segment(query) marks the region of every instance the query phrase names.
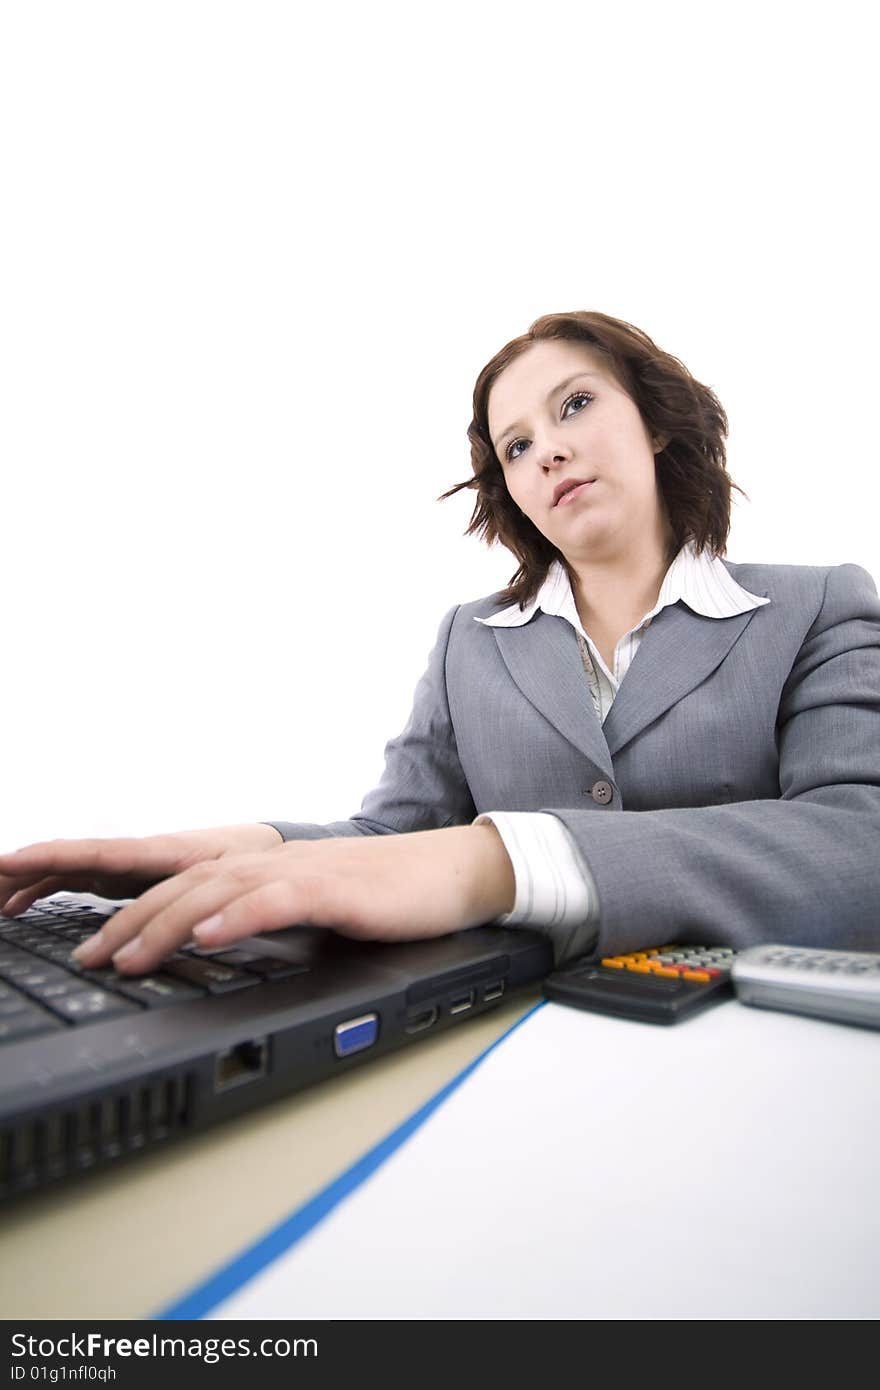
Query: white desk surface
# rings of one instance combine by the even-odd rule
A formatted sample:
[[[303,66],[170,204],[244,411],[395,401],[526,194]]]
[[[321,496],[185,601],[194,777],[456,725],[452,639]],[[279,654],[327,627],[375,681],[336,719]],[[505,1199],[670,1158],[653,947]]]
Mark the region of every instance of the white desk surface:
[[[548,1003],[525,1020],[375,1173],[289,1251],[209,1313],[210,1317],[584,1319],[872,1319],[880,1315],[880,1106],[880,1032],[751,1008],[732,1000],[672,1027],[630,1023]]]
[[[880,1208],[875,1195],[880,1155],[880,1032],[757,1010],[730,1001],[673,1028],[629,1023],[547,1003],[511,1033],[389,1158],[303,1238],[207,1314],[215,1318],[871,1319],[880,1315]],[[385,1135],[536,1003],[535,993],[447,1036],[430,1039],[336,1081],[119,1171],[26,1205],[3,1224],[0,1305],[4,1317],[149,1317],[252,1243]]]

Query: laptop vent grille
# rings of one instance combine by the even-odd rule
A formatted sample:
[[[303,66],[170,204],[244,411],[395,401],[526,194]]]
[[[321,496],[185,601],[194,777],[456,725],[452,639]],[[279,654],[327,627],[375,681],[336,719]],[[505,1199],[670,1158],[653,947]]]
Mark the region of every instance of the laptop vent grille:
[[[78,1107],[59,1109],[0,1133],[0,1199],[42,1187],[45,1183],[94,1168],[154,1145],[187,1126],[189,1120],[193,1078],[186,1073],[112,1092],[99,1100]]]

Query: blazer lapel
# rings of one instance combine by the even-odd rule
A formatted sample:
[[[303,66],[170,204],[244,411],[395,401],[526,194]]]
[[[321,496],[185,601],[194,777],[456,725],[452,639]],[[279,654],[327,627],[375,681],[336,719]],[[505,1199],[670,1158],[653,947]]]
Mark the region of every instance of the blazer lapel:
[[[522,626],[492,628],[502,657],[512,678],[531,704],[609,780],[614,774],[608,745],[590,695],[575,632],[568,621],[540,612]]]
[[[611,757],[668,709],[708,678],[721,663],[754,616],[757,608],[728,618],[705,617],[694,612],[681,601],[662,609],[654,618],[644,635],[602,727]]]

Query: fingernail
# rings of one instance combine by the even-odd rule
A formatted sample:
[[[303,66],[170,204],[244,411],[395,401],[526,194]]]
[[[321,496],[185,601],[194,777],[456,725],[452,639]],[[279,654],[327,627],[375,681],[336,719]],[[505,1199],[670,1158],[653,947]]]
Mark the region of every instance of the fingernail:
[[[216,939],[217,933],[223,919],[223,913],[217,913],[202,922],[193,929],[192,935],[200,941],[211,941]]]
[[[131,959],[140,951],[142,944],[140,937],[136,937],[114,953],[112,958],[115,963]]]
[[[91,958],[97,953],[98,949],[103,943],[103,936],[101,931],[100,931],[85,940],[71,952],[73,957],[78,960],[85,960]]]

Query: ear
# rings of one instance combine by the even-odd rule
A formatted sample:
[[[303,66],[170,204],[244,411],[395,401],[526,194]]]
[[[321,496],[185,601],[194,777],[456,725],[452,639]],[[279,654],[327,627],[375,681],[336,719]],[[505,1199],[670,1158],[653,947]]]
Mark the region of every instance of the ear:
[[[655,454],[661,451],[666,447],[670,439],[670,435],[663,435],[659,436],[654,436],[652,439]]]

